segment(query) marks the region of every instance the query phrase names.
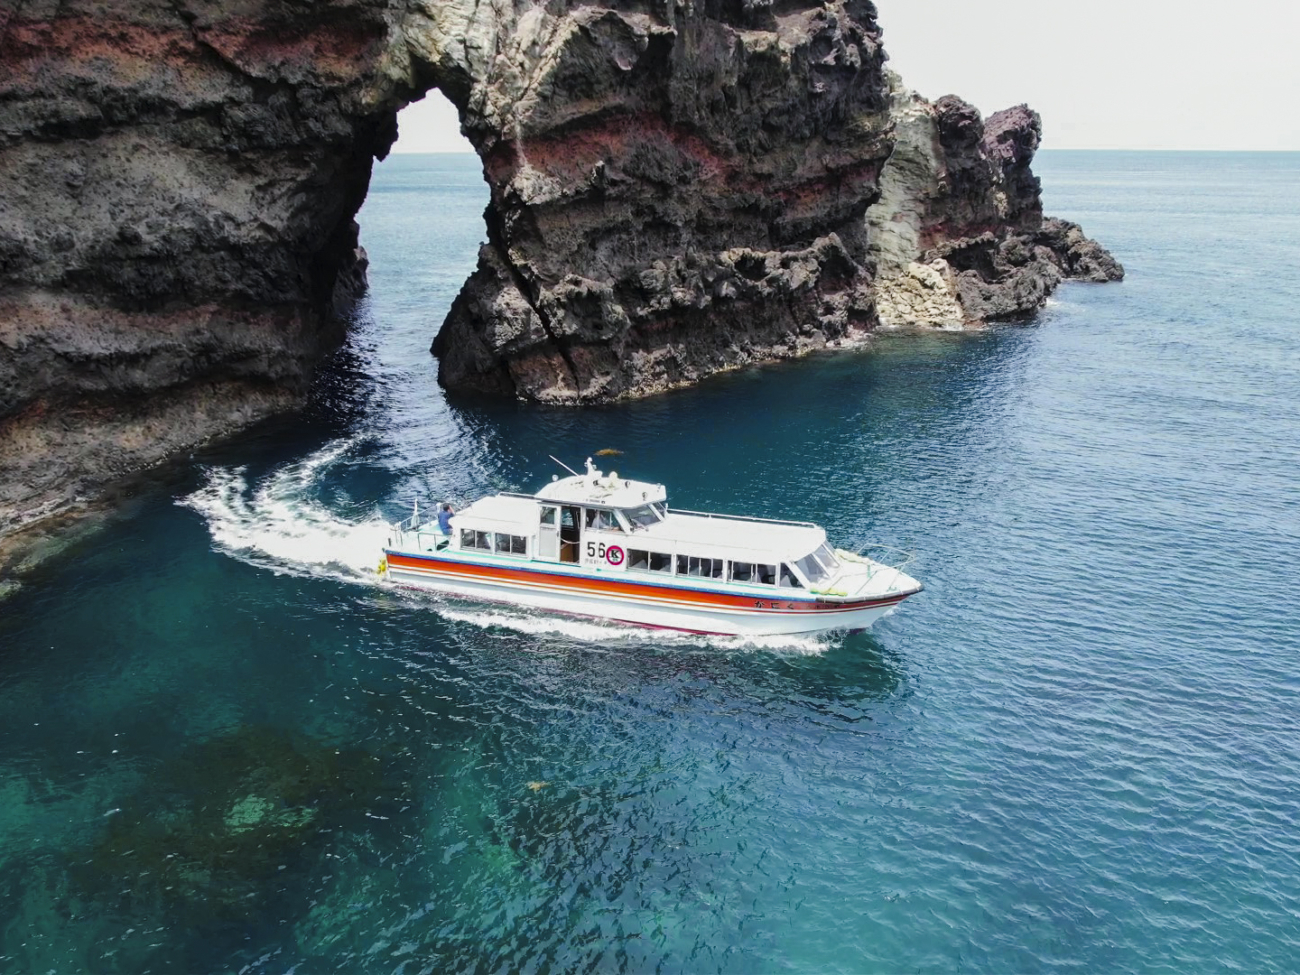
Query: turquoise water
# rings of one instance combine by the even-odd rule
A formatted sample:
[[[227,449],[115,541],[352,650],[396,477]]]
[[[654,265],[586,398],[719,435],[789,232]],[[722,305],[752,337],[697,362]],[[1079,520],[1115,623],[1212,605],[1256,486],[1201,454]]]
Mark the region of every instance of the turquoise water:
[[[475,257],[486,195],[472,158],[395,157],[380,167],[361,219],[374,288],[350,342],[323,377],[311,408],[155,476],[119,520],[47,565],[0,606],[0,971],[556,971],[1293,971],[1300,967],[1300,492],[1300,156],[1045,153],[1040,163],[1049,211],[1076,219],[1115,250],[1130,273],[1122,286],[1067,285],[1035,322],[972,334],[882,338],[873,349],[748,370],[640,404],[558,411],[443,396],[427,344]],[[698,639],[454,603],[376,585],[377,532],[420,500],[539,485],[552,474],[549,452],[572,463],[610,446],[623,473],[665,481],[676,506],[815,519],[843,541],[864,537],[912,548],[926,591],[866,634],[770,643]]]

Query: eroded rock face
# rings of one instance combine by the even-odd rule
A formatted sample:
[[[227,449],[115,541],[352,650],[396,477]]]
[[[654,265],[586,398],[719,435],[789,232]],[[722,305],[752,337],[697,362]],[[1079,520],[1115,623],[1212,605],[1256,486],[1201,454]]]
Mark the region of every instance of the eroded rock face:
[[[921,298],[886,302],[894,317],[989,318],[1040,300],[1051,274],[1108,279],[1118,266],[1072,226],[1043,220],[1029,163],[1038,139],[1037,117],[1022,109],[983,120],[960,100],[910,101],[886,80],[875,7],[869,0],[619,0],[606,6],[529,0],[29,0],[0,12],[0,532],[59,510],[100,483],[299,402],[314,364],[339,336],[334,314],[365,282],[355,223],[373,162],[391,147],[398,108],[436,86],[457,105],[491,191],[486,245],[434,345],[445,385],[571,404],[645,394],[744,363],[855,340],[879,324],[872,284],[876,262]]]
[[[874,284],[881,322],[888,326],[958,327],[1019,316],[1040,307],[1064,278],[1100,282],[1122,280],[1123,267],[1075,224],[1043,216],[1039,182],[1029,167],[1041,140],[1041,119],[1024,104],[995,114],[984,120],[973,106],[950,94],[932,104],[904,87],[897,75],[889,75],[896,147],[881,177],[882,198],[867,214],[877,275]]]
[[[434,345],[444,383],[550,402],[585,402],[653,392],[736,364],[817,347],[866,331],[875,324],[866,269],[863,214],[877,195],[877,177],[890,151],[878,29],[870,2],[815,4],[756,4],[651,5],[618,12],[599,8],[529,8],[511,25],[512,49],[491,72],[520,98],[495,104],[468,131],[484,158],[492,199],[488,244]],[[524,51],[537,51],[524,78],[510,78]]]
[[[253,0],[238,3],[60,0],[32,0],[0,11],[0,482],[0,532],[54,512],[79,497],[91,497],[102,482],[298,403],[320,353],[338,338],[329,312],[365,281],[354,215],[365,195],[374,155],[385,152],[394,137],[398,82],[375,83],[391,43],[388,5],[340,0],[310,6]]]

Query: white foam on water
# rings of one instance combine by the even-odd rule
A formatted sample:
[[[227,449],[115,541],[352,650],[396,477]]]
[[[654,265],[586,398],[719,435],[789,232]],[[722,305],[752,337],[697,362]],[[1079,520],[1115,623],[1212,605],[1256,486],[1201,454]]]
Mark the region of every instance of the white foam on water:
[[[178,502],[204,517],[216,550],[251,565],[279,573],[368,585],[380,584],[377,569],[388,527],[377,510],[363,522],[349,521],[313,499],[315,489],[330,465],[345,455],[355,441],[336,442],[298,462],[275,471],[256,487],[249,486],[245,468],[209,468],[205,485]],[[518,609],[495,603],[474,604],[423,590],[405,589],[405,593],[448,620],[488,629],[499,628],[535,636],[556,636],[595,646],[654,644],[667,647],[706,647],[726,651],[768,650],[806,655],[822,654],[836,637],[827,634],[801,635],[706,636],[668,630],[653,630],[635,625]]]
[[[386,526],[378,512],[360,523],[346,520],[313,499],[310,494],[329,465],[341,458],[355,443],[349,440],[331,444],[301,461],[275,471],[252,491],[243,468],[210,468],[205,485],[178,503],[203,515],[216,549],[247,563],[276,572],[309,577],[324,577],[352,583],[375,583]]]

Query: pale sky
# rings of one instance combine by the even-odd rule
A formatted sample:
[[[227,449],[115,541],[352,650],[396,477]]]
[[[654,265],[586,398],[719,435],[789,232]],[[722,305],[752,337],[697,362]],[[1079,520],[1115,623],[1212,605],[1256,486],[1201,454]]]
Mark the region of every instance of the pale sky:
[[[1042,0],[877,0],[891,65],[911,88],[932,99],[954,92],[976,105],[985,114],[1025,101],[1043,115],[1045,148],[1300,150],[1300,8],[1282,0],[1181,0],[1089,0],[1085,3]],[[402,112],[396,152],[473,151],[459,133],[455,111],[440,94],[434,93]]]

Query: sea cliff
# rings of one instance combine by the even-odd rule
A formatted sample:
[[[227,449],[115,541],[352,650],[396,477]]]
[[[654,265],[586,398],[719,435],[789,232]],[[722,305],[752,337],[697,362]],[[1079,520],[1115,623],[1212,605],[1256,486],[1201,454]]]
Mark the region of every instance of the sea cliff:
[[[1124,269],[1103,247],[1085,236],[1077,224],[1044,216],[1038,179],[1031,171],[1031,161],[1041,142],[1042,128],[1040,116],[1025,104],[995,113],[985,121],[975,108],[952,94],[932,103],[909,91],[892,72],[889,77],[894,148],[881,178],[881,199],[867,211],[875,276],[873,286],[880,323],[895,327],[964,327],[1023,315],[1041,306],[1064,278],[1101,282],[1122,280]]]
[[[480,261],[434,341],[444,384],[552,403],[584,403],[651,393],[742,364],[860,340],[882,325],[962,325],[1034,309],[1063,277],[1114,279],[1121,269],[1075,226],[1045,219],[1030,163],[1040,137],[1039,118],[1023,106],[985,119],[959,99],[919,100],[888,71],[876,9],[870,2],[627,2],[600,6],[466,0],[141,0],[31,0],[0,11],[0,535],[70,508],[111,480],[300,403],[319,358],[339,340],[349,301],[365,286],[356,216],[374,163],[393,145],[398,109],[436,87],[454,103],[482,162],[490,197]]]

